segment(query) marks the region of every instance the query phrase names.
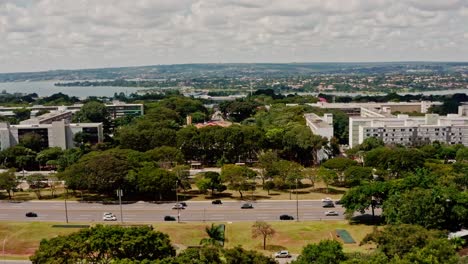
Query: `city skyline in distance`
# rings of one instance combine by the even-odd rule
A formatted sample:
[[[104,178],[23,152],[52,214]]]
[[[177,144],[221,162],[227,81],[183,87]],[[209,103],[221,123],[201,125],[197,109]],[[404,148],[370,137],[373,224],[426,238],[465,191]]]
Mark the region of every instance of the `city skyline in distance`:
[[[26,72],[47,70],[137,66],[144,65],[206,63],[244,63],[339,62],[431,61],[468,61],[468,2],[461,0],[407,0],[395,2],[390,0],[316,1],[293,0],[289,1],[257,0],[212,0],[106,1],[3,0],[0,5],[0,72]]]

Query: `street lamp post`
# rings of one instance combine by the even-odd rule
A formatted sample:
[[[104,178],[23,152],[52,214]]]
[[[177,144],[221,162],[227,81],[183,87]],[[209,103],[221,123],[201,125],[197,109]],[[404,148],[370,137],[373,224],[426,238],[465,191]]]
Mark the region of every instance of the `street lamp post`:
[[[299,209],[298,194],[298,180],[296,177],[296,221],[299,221]]]
[[[178,201],[178,180],[176,180],[175,186],[176,198],[177,214],[177,222],[180,223],[180,207]]]
[[[64,204],[65,208],[65,213],[66,223],[70,222],[69,221],[68,217],[67,202],[68,191],[66,187],[65,189],[66,193],[65,194]]]
[[[123,214],[122,205],[122,201],[121,197],[123,196],[123,190],[119,188],[117,191],[117,194],[119,198],[120,212],[121,223],[123,224]]]

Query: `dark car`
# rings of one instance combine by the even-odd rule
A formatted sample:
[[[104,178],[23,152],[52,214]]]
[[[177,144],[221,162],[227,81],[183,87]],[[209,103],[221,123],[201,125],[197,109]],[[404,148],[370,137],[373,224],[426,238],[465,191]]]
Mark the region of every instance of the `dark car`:
[[[173,216],[165,216],[164,219],[164,221],[176,221],[176,218]]]
[[[36,213],[32,212],[28,212],[27,214],[26,212],[26,217],[37,217],[38,215]]]
[[[330,208],[335,207],[334,203],[332,202],[326,202],[328,203],[323,203],[322,207],[325,208]]]
[[[187,207],[187,203],[185,202],[179,202],[179,204],[185,207]]]
[[[294,220],[294,217],[293,216],[284,214],[285,215],[281,215],[280,218],[280,220]]]
[[[253,205],[250,203],[244,203],[243,205],[242,203],[241,209],[253,209]]]
[[[213,204],[222,204],[222,201],[218,199],[217,200],[213,200],[212,203]]]

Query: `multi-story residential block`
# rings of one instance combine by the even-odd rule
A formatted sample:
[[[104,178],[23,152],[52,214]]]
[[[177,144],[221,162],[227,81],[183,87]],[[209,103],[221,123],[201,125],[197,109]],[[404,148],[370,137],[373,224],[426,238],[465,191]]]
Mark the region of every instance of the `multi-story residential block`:
[[[380,139],[387,144],[416,145],[428,144],[437,141],[448,144],[459,144],[468,145],[468,117],[460,114],[450,114],[446,116],[440,116],[437,114],[427,114],[424,116],[411,116],[403,114],[393,115],[387,111],[380,111],[373,109],[363,108],[359,117],[351,116],[349,122],[349,146],[353,147],[363,142],[366,138],[375,137]]]
[[[68,149],[75,146],[74,138],[77,133],[81,133],[85,134],[88,141],[93,144],[103,141],[103,127],[102,123],[69,123],[64,120],[60,120],[45,124],[27,124],[11,125],[7,123],[0,123],[0,149],[5,149],[19,144],[24,136],[28,134],[33,133],[41,137],[41,143],[43,148],[50,147],[59,147],[63,149]]]

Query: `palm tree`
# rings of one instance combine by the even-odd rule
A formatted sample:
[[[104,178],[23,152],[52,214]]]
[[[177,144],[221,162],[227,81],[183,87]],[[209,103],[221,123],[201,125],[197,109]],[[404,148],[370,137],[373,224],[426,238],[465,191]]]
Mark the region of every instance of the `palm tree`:
[[[222,225],[218,225],[212,224],[211,227],[206,226],[205,230],[207,234],[210,237],[206,238],[203,238],[200,242],[201,245],[210,245],[219,246],[223,244],[224,242],[224,229]]]

